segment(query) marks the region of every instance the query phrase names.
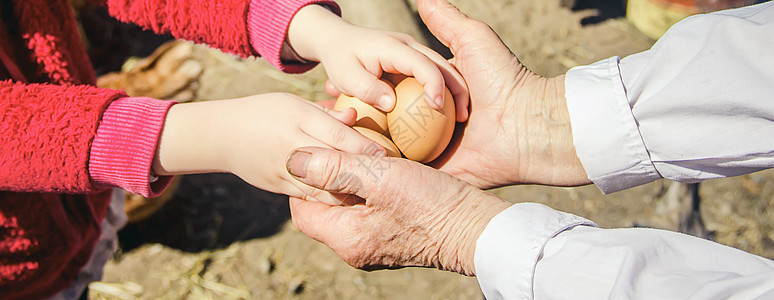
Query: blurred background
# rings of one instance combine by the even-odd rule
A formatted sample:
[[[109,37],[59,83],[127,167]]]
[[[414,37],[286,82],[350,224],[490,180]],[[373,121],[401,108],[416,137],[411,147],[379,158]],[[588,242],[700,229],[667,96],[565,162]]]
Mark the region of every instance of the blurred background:
[[[132,222],[119,234],[121,247],[106,267],[104,280],[91,285],[89,299],[483,299],[476,279],[436,270],[412,268],[393,271],[363,272],[347,266],[331,250],[299,233],[290,222],[286,197],[258,190],[228,174],[181,176],[160,200],[127,195],[127,211]],[[92,7],[82,0],[71,0],[80,20],[83,36],[100,77],[100,86],[122,88],[132,95],[184,101],[208,101],[271,92],[290,92],[314,101],[329,99],[324,90],[326,75],[322,67],[301,75],[286,75],[259,59],[241,59],[206,47],[157,35],[111,19],[103,9]],[[688,15],[759,1],[614,0],[452,0],[466,15],[487,22],[528,68],[544,76],[557,76],[570,68],[613,56],[624,56],[648,49],[671,24]],[[603,196],[596,187],[556,188],[533,186],[511,186],[490,191],[512,202],[538,202],[592,219],[605,228],[640,226],[682,231],[774,259],[774,172],[769,171],[728,179],[707,181],[696,187],[659,181],[624,192]],[[338,0],[348,21],[359,25],[405,32],[449,57],[449,52],[429,34],[416,13],[414,0]]]

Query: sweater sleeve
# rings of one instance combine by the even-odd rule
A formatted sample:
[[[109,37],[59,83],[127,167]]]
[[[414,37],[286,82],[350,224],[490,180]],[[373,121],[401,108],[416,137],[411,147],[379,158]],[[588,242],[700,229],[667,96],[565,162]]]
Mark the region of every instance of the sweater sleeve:
[[[316,66],[316,63],[303,63],[287,61],[282,59],[282,52],[283,48],[288,47],[287,42],[287,34],[290,23],[297,12],[305,6],[315,4],[323,5],[327,7],[336,14],[341,15],[341,10],[335,1],[329,0],[287,0],[281,1],[259,0],[252,0],[250,6],[247,20],[251,46],[258,53],[262,54],[266,60],[280,70],[289,73],[299,73],[304,72]]]
[[[335,12],[341,12],[333,0],[221,0],[217,1],[205,0],[105,0],[109,13],[120,21],[134,23],[158,33],[168,33],[178,38],[206,44],[230,53],[244,57],[251,56],[262,56],[281,70],[289,72],[301,72],[315,66],[313,63],[297,64],[290,62],[283,62],[280,56],[290,22],[297,11],[306,5],[318,3],[328,5]]]
[[[125,95],[120,91],[77,85],[26,84],[0,80],[0,131],[0,190],[20,192],[48,192],[81,193],[94,191],[87,169],[89,160],[89,151],[91,143],[94,139],[102,113],[110,102]]]
[[[151,167],[168,109],[176,102],[159,100],[143,97],[132,98],[126,97],[112,102],[105,111],[90,150],[89,170],[92,180],[97,187],[119,187],[136,194],[140,194],[146,197],[155,197],[161,194],[171,181],[172,176],[163,176],[156,180],[152,180]]]
[[[154,0],[105,0],[110,15],[123,22],[133,23],[158,33],[168,33],[179,38],[207,44],[227,52],[245,57],[253,54],[248,39],[246,20],[250,0],[168,0],[164,1]]]

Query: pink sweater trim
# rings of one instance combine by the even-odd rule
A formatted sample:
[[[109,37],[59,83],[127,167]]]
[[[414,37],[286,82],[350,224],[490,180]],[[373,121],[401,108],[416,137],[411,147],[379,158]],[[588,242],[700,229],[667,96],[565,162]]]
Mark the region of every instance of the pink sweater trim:
[[[159,100],[143,97],[126,97],[113,101],[105,111],[90,150],[89,171],[92,180],[96,187],[102,186],[119,187],[133,193],[140,194],[146,197],[154,197],[160,195],[168,185],[173,177],[169,176],[160,177],[155,183],[150,183],[151,168],[158,142],[168,110],[176,102]]]
[[[301,64],[294,64],[282,61],[280,57],[283,45],[285,44],[287,33],[291,20],[300,9],[307,5],[316,4],[326,5],[332,9],[334,13],[341,15],[341,10],[337,3],[332,0],[285,0],[281,1],[273,0],[251,0],[247,18],[249,38],[253,49],[279,70],[289,73],[301,73],[309,70],[315,67],[317,63]]]

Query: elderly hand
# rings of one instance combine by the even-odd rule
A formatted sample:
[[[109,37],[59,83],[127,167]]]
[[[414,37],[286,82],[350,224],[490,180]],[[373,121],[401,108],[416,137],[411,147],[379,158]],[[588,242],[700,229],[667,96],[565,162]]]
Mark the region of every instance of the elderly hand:
[[[485,23],[468,18],[445,0],[418,0],[419,13],[430,30],[455,54],[452,63],[464,77],[469,87],[472,110],[466,127],[457,130],[455,141],[459,146],[450,148],[433,166],[482,188],[488,188],[518,183],[535,183],[565,186],[580,185],[590,183],[575,153],[567,109],[564,97],[564,77],[544,78],[526,69],[517,58]]]
[[[291,210],[293,222],[302,232],[332,248],[343,260],[354,267],[367,269],[394,268],[408,266],[434,267],[467,275],[476,275],[473,263],[476,241],[490,219],[510,205],[493,195],[475,188],[449,175],[418,163],[403,159],[376,157],[344,153],[320,148],[309,147],[299,149],[292,153],[287,162],[288,171],[302,182],[337,196],[341,202],[358,204],[347,206],[332,206],[317,202],[291,198]]]

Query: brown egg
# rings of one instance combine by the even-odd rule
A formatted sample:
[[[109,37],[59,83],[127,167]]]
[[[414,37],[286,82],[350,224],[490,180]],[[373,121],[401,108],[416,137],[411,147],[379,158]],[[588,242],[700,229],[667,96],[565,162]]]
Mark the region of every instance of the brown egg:
[[[407,78],[409,77],[407,76],[402,74],[388,73],[383,73],[381,78],[380,79],[385,82],[392,86],[394,88],[398,84]]]
[[[371,129],[357,126],[354,126],[353,129],[354,129],[366,137],[374,141],[386,149],[388,157],[402,157],[402,156],[399,150],[392,141],[383,135]]]
[[[432,161],[438,157],[446,148],[452,137],[456,122],[455,103],[449,90],[445,88],[444,107],[439,111],[434,110],[427,102],[423,88],[416,79],[409,77],[396,86],[397,101],[395,109],[387,114],[388,126],[392,140],[404,156],[410,159],[424,163]]]
[[[340,111],[350,107],[354,108],[357,112],[357,118],[355,124],[352,126],[358,126],[371,129],[383,135],[388,136],[387,123],[387,118],[385,113],[362,101],[357,98],[342,94],[337,100],[334,107],[335,110]]]

